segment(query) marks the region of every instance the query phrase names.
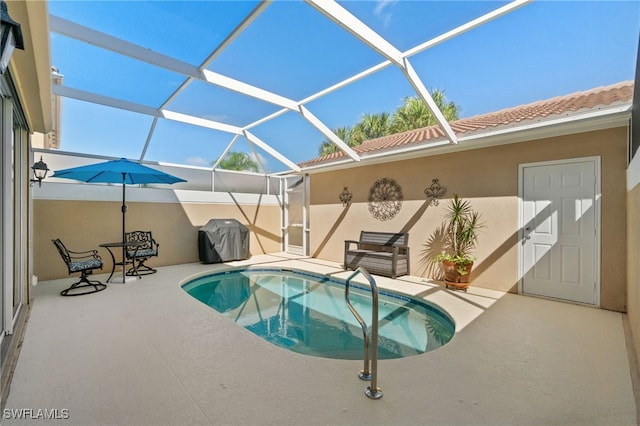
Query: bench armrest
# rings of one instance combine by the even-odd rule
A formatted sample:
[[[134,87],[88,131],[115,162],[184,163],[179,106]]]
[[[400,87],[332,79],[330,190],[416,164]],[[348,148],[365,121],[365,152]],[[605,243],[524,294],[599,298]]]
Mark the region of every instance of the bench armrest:
[[[404,252],[408,257],[409,253],[409,246],[407,245],[403,245],[395,244],[391,246],[393,252],[395,253],[399,253]]]
[[[359,248],[360,246],[360,242],[355,240],[345,240],[345,250],[347,250],[351,244],[356,244]]]

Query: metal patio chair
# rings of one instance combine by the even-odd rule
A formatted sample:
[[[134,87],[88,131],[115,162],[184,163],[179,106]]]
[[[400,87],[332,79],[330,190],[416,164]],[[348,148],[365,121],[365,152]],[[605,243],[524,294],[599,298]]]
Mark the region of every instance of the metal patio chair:
[[[132,266],[126,273],[127,275],[132,276],[146,275],[156,273],[157,270],[144,264],[149,258],[158,256],[158,251],[159,245],[153,237],[151,231],[133,231],[125,233],[125,242],[140,242],[144,244],[135,247],[135,249],[130,250],[126,250],[125,254],[128,261],[132,262]]]
[[[81,273],[80,280],[74,283],[66,289],[59,292],[63,296],[75,296],[93,293],[101,291],[106,288],[106,284],[96,280],[92,281],[87,278],[96,269],[102,269],[103,262],[97,251],[93,250],[78,252],[67,249],[60,239],[53,239],[52,241],[67,267],[69,275],[79,272]]]

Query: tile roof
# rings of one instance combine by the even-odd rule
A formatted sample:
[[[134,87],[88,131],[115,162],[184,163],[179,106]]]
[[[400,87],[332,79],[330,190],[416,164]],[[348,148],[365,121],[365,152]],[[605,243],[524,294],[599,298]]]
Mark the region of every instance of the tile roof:
[[[465,136],[509,127],[513,128],[531,123],[537,123],[568,116],[573,114],[631,103],[634,89],[633,81],[626,81],[612,85],[574,93],[481,115],[460,119],[449,123],[451,127],[458,136]],[[364,156],[368,154],[397,149],[428,142],[446,140],[445,135],[438,125],[421,128],[365,141],[352,149],[359,155]],[[305,167],[329,163],[350,158],[341,151],[303,162],[298,165]]]

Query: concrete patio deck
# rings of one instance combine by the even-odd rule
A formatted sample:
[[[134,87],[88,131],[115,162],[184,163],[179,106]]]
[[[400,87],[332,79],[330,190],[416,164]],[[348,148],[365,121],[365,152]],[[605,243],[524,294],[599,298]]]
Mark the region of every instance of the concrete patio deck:
[[[226,267],[198,263],[159,268],[158,273],[127,284],[110,284],[104,292],[80,297],[62,298],[58,292],[69,285],[70,279],[41,282],[33,290],[34,299],[25,337],[2,418],[2,425],[328,425],[636,425],[637,417],[622,314],[570,304],[471,287],[468,293],[454,292],[418,277],[378,278],[378,285],[422,297],[445,308],[457,323],[454,340],[438,350],[407,358],[380,361],[378,383],[385,395],[378,401],[369,400],[362,392],[367,385],[356,377],[363,362],[328,359],[301,355],[270,344],[187,295],[180,287],[180,282],[191,275]],[[263,255],[230,265],[259,264],[297,268],[347,277],[339,265],[321,260],[280,255]],[[53,414],[58,420],[42,419]]]

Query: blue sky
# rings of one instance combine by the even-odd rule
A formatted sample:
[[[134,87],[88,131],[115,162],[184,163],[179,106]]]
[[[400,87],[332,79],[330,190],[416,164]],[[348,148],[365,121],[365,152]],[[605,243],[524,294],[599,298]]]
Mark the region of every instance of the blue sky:
[[[640,23],[640,1],[538,1],[409,58],[427,88],[443,90],[450,101],[457,103],[463,118],[634,78]],[[306,4],[295,1],[275,1],[206,68],[298,101],[384,61],[383,57]],[[49,1],[49,13],[198,66],[257,4],[249,1],[53,1]],[[52,32],[52,63],[64,77],[65,86],[158,108],[186,78],[182,76]],[[506,4],[492,1],[348,1],[339,3],[402,52]],[[151,117],[66,98],[63,102],[61,150],[140,159],[152,122]],[[378,73],[305,105],[330,128],[354,125],[364,113],[393,112],[405,97],[416,95],[398,68],[388,67]],[[206,166],[216,159],[231,141],[233,135],[160,119],[154,130],[144,160]],[[242,127],[279,110],[279,107],[214,86],[199,82],[193,83],[165,108]],[[313,158],[325,137],[296,113],[289,112],[250,130],[257,136],[295,163]],[[287,168],[258,148],[258,154],[267,161],[267,171],[276,172]],[[241,138],[232,150],[249,151],[248,143]]]

